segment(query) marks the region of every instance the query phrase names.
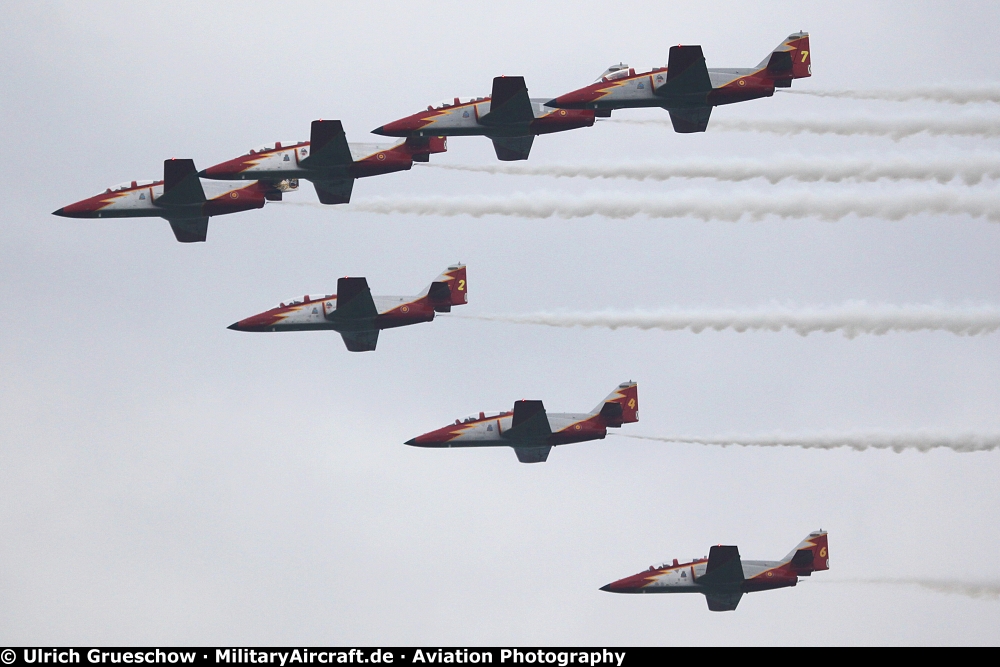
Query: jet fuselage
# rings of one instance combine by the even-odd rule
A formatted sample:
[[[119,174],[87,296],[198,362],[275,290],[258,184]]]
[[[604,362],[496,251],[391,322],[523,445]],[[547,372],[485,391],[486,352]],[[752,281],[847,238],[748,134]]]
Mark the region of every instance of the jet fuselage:
[[[163,193],[164,181],[134,181],[109,188],[105,192],[68,205],[54,212],[55,215],[76,218],[116,218],[139,217],[191,218],[208,217],[244,211],[263,207],[265,203],[263,188],[256,182],[248,184],[212,184],[212,192],[205,201],[179,205],[161,205],[157,201]]]

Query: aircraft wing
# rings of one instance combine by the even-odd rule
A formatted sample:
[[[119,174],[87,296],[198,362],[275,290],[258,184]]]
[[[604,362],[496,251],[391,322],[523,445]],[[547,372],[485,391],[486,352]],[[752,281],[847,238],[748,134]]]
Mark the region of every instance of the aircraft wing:
[[[367,330],[369,331],[346,332],[341,332],[341,335],[348,350],[353,352],[374,351],[376,348],[379,332],[378,330]]]
[[[534,400],[515,401],[511,427],[502,434],[505,439],[514,441],[527,442],[544,442],[552,433],[542,401]]]
[[[667,70],[667,82],[655,90],[655,94],[661,96],[670,96],[697,93],[706,93],[712,90],[712,86],[705,59],[701,46],[679,46],[670,47]]]
[[[337,307],[334,313],[335,319],[364,319],[377,317],[378,313],[369,287],[365,278],[361,277],[346,277],[338,279],[337,292]]]
[[[163,193],[154,201],[158,206],[179,206],[203,203],[207,199],[200,181],[196,168],[192,159],[169,159],[164,161],[164,182]]]
[[[543,447],[514,447],[515,454],[520,462],[525,463],[545,462],[552,446],[545,446]]]
[[[169,222],[177,241],[184,243],[205,242],[207,237],[207,229],[209,221],[209,217],[200,217],[198,218],[190,218],[168,219]]]
[[[349,203],[350,201],[354,180],[353,178],[342,178],[344,179],[324,180],[312,180],[318,197],[321,203],[326,204],[340,204]]]
[[[735,587],[741,584],[745,579],[738,547],[717,545],[711,547],[705,574],[697,579],[697,583],[707,587]]]
[[[494,78],[490,106],[490,111],[479,119],[480,123],[484,126],[522,123],[528,123],[535,119],[524,78],[520,76],[506,77],[502,76]]]
[[[675,132],[680,133],[685,133],[706,132],[712,109],[709,105],[700,107],[673,109],[668,110]]]
[[[301,162],[303,166],[312,169],[348,165],[354,163],[341,121],[337,120],[317,120],[312,122],[310,141],[310,155]]]
[[[732,611],[736,609],[743,594],[741,591],[734,593],[706,593],[705,596],[710,611]]]
[[[492,139],[497,157],[500,161],[508,161],[527,160],[534,138],[531,134],[527,136],[505,137],[493,137]]]

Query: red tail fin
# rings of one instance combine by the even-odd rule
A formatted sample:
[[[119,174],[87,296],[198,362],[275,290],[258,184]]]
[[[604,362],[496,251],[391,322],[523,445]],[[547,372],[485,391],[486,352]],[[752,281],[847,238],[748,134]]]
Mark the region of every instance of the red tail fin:
[[[633,423],[638,421],[638,407],[637,384],[630,381],[619,385],[602,403],[597,406],[593,412],[603,415],[607,426],[618,427],[625,423]]]
[[[429,286],[426,293],[435,311],[440,312],[450,312],[452,306],[467,304],[468,298],[468,289],[465,265],[457,264],[450,267]]]
[[[811,57],[808,33],[800,32],[791,35],[768,56],[759,66],[765,67],[767,76],[773,80],[776,87],[790,87],[793,79],[803,78],[811,76]]]
[[[829,570],[828,534],[823,531],[818,531],[811,534],[796,547],[785,559],[796,573],[806,577],[814,571]]]

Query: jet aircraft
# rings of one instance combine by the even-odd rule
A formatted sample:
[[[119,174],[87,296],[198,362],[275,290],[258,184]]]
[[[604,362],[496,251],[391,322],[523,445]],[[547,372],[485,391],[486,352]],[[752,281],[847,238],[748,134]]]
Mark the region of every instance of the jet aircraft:
[[[614,109],[642,107],[662,107],[669,112],[674,129],[679,133],[706,132],[712,107],[771,96],[777,87],[791,87],[792,80],[811,76],[811,61],[808,32],[793,33],[755,68],[707,69],[701,46],[676,46],[670,48],[667,67],[640,73],[624,64],[609,67],[595,83],[555,98],[546,103],[548,107],[566,109],[593,109],[600,117],[609,117]]]
[[[438,448],[507,446],[512,447],[519,461],[523,463],[545,462],[552,447],[605,438],[609,427],[615,428],[638,421],[637,384],[632,381],[621,384],[588,414],[548,414],[540,400],[522,400],[515,402],[512,411],[488,414],[483,412],[464,420],[456,419],[455,423],[409,440],[405,444],[413,446]]]
[[[202,242],[206,240],[209,217],[264,207],[268,188],[257,181],[236,186],[229,185],[209,198],[206,194],[193,161],[189,159],[169,159],[164,161],[164,178],[160,181],[145,180],[128,182],[109,188],[105,192],[58,209],[52,214],[65,217],[83,218],[160,217],[168,221],[177,240],[183,243]]]
[[[798,577],[809,577],[813,572],[829,570],[828,535],[823,530],[812,533],[781,561],[759,561],[741,560],[737,546],[712,546],[708,557],[680,564],[676,558],[672,563],[652,566],[648,570],[605,585],[599,590],[619,593],[699,593],[704,594],[710,611],[734,611],[743,594],[798,585]]]
[[[429,106],[426,110],[376,128],[373,133],[387,136],[410,137],[424,137],[434,135],[462,136],[483,135],[489,137],[493,142],[497,158],[502,161],[527,160],[535,135],[564,131],[594,125],[595,111],[583,108],[570,110],[545,108],[545,99],[530,99],[522,76],[495,77],[490,97],[456,98],[452,101]]]
[[[340,120],[317,120],[312,122],[310,141],[298,142],[280,142],[251,150],[245,155],[210,167],[201,172],[201,176],[211,179],[230,180],[257,180],[274,185],[269,191],[268,199],[281,200],[281,190],[293,189],[281,184],[297,186],[298,179],[311,180],[322,204],[340,204],[349,203],[355,179],[410,169],[414,161],[427,162],[430,154],[446,152],[446,138],[439,136],[414,136],[392,145],[366,144],[349,144]]]
[[[308,295],[284,302],[269,310],[242,320],[229,326],[232,330],[258,332],[332,330],[340,332],[348,351],[358,352],[375,350],[380,330],[432,321],[437,313],[450,311],[452,306],[467,304],[468,288],[465,265],[457,264],[450,267],[418,295],[409,297],[385,296],[373,297],[365,277],[346,277],[338,280],[337,295]]]

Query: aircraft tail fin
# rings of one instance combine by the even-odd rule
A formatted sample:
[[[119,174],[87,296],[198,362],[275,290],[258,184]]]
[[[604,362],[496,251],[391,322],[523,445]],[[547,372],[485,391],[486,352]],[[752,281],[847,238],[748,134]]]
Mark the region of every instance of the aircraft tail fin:
[[[829,570],[828,534],[821,530],[812,533],[781,561],[788,564],[798,576],[808,576],[814,571]]]
[[[427,289],[425,293],[436,312],[450,312],[452,306],[463,305],[467,303],[467,294],[468,290],[466,272],[466,266],[459,263],[448,267],[446,271],[436,278]]]
[[[784,41],[757,66],[761,68],[766,68],[767,73],[774,81],[776,87],[790,87],[792,79],[803,78],[811,76],[811,60],[809,40],[809,33],[799,32],[791,35]]]
[[[591,413],[601,415],[606,426],[613,427],[619,427],[625,423],[633,423],[638,421],[638,408],[637,383],[629,381],[621,384],[598,405]]]
[[[445,136],[435,137],[409,136],[403,144],[414,162],[429,162],[429,155],[437,153],[442,153],[447,151],[447,140]]]
[[[193,159],[169,159],[164,161],[164,183],[163,194],[156,199],[156,204],[162,206],[182,206],[203,203],[207,199],[202,186]]]

